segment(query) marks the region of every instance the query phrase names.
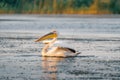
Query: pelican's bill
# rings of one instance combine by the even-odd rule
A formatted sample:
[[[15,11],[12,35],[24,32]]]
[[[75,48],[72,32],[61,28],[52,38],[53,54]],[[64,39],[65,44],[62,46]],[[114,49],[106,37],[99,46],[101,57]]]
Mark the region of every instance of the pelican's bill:
[[[56,38],[57,37],[57,33],[56,33],[53,32],[49,33],[39,38],[34,42],[37,42],[42,41],[47,39]]]

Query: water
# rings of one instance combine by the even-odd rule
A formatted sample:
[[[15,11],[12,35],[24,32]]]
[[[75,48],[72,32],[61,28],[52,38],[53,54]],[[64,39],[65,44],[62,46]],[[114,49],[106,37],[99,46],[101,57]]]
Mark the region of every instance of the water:
[[[70,17],[72,18],[64,17],[45,17],[37,16],[17,15],[1,15],[0,18],[0,80],[119,80],[120,78],[120,24],[120,19],[118,18],[76,18]],[[46,57],[42,57],[40,52],[42,48],[43,45],[40,43],[35,43],[34,41],[39,37],[53,30],[57,30],[59,32],[59,36],[57,44],[58,45],[64,46],[71,47],[81,52],[77,57],[66,58]]]

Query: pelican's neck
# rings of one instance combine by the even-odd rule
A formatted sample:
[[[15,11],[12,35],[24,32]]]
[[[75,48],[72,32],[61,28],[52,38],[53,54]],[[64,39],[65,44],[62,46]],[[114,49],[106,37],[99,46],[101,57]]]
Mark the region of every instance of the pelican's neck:
[[[47,44],[46,43],[42,50],[42,54],[43,56],[47,54],[48,50],[48,48],[49,48],[54,44],[57,39],[58,38],[53,38],[52,41]]]

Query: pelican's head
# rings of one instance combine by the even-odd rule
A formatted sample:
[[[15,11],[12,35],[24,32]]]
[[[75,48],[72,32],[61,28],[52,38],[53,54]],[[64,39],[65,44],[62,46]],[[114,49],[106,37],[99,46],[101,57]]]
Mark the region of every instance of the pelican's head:
[[[35,42],[39,42],[45,40],[53,38],[55,38],[59,35],[57,35],[57,31],[53,31],[37,39]]]

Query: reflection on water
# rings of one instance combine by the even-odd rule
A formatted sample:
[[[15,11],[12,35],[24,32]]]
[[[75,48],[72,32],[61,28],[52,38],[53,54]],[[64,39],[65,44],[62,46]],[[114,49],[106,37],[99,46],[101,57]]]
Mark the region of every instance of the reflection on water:
[[[43,71],[42,75],[44,76],[42,76],[44,80],[57,80],[57,77],[58,67],[57,67],[59,62],[63,60],[65,58],[51,57],[42,57],[42,73]]]

